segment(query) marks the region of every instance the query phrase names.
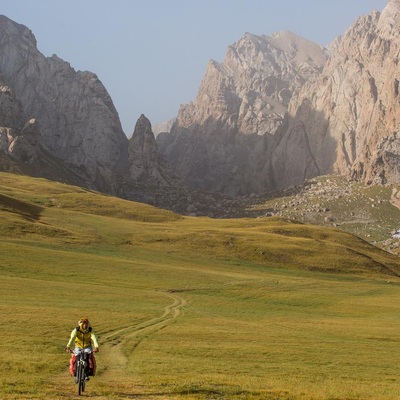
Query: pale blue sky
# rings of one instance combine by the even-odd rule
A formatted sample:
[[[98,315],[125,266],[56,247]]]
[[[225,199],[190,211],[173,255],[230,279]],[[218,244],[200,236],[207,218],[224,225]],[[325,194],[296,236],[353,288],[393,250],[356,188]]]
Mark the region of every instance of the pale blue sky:
[[[86,70],[96,73],[110,94],[117,109],[126,135],[130,137],[137,119],[143,112],[154,125],[176,116],[180,105],[194,100],[209,59],[223,62],[227,47],[237,41],[247,32],[259,35],[269,35],[280,30],[288,30],[324,46],[343,33],[359,16],[368,14],[374,9],[381,12],[388,0],[112,0],[0,0],[0,13],[31,29],[37,40],[39,50],[46,56],[56,54],[71,65],[76,70]]]

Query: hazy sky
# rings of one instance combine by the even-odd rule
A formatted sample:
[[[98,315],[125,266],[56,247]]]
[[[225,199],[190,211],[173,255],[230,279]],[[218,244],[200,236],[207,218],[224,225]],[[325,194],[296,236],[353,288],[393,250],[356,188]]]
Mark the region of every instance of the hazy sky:
[[[31,29],[37,40],[38,50],[48,57],[55,54],[69,63],[76,70],[87,70],[97,74],[112,98],[127,136],[131,136],[137,119],[143,112],[154,125],[176,116],[180,105],[194,100],[209,59],[223,62],[227,47],[237,41],[247,32],[259,35],[269,35],[280,30],[288,30],[324,46],[346,31],[357,18],[374,10],[382,11],[388,0],[132,0],[0,0],[0,13]]]

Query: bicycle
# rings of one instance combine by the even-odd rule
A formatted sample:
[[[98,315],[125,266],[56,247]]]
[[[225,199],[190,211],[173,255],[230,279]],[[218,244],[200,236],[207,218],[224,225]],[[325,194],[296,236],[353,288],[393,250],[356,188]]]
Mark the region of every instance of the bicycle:
[[[80,396],[85,390],[86,381],[88,380],[89,376],[88,372],[89,366],[89,362],[88,358],[92,351],[88,349],[77,349],[73,351],[76,356],[75,367],[76,376],[75,381],[78,385],[78,395]]]

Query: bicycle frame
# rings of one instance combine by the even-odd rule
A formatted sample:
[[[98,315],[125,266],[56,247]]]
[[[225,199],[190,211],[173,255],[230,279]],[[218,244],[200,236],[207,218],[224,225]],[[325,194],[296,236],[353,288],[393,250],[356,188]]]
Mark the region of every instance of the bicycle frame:
[[[76,349],[72,352],[76,355],[77,365],[79,361],[80,362],[84,363],[84,367],[85,365],[85,368],[88,363],[88,356],[92,353],[92,349],[90,348],[86,348],[84,349]]]
[[[75,367],[78,386],[78,395],[80,395],[85,389],[87,369],[89,363],[88,358],[92,352],[91,348],[87,348],[85,349],[76,349],[72,352],[76,355],[76,363]]]

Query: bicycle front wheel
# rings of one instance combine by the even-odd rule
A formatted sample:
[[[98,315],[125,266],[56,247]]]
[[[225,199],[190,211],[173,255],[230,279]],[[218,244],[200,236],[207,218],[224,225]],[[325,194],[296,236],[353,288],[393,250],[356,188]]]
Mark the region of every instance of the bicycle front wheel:
[[[78,389],[78,395],[80,396],[84,390],[85,380],[84,371],[84,367],[79,362],[77,370]]]

